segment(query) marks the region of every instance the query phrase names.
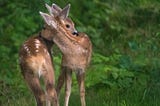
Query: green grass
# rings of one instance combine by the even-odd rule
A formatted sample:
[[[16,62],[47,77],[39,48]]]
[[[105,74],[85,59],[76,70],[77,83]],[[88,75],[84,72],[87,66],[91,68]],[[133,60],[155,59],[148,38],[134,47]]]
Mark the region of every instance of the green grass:
[[[86,89],[86,102],[87,106],[160,106],[160,101],[159,103],[160,97],[160,89],[159,91],[160,85],[154,85],[150,87],[146,88],[144,88],[136,85],[132,87],[127,89],[111,89],[103,87],[91,87]],[[34,98],[32,94],[27,87],[22,89],[21,88],[11,87],[9,88],[5,88],[1,91],[0,100],[0,105],[3,106],[35,106],[35,102]],[[75,86],[73,88],[69,103],[69,106],[80,106],[80,100],[78,91]],[[60,101],[60,106],[63,106],[64,100],[64,89],[61,94]]]

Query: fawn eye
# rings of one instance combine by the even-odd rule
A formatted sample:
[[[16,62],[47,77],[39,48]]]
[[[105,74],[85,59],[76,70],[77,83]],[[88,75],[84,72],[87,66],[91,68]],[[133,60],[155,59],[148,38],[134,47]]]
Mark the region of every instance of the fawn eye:
[[[70,28],[70,25],[68,24],[66,24],[66,28]]]

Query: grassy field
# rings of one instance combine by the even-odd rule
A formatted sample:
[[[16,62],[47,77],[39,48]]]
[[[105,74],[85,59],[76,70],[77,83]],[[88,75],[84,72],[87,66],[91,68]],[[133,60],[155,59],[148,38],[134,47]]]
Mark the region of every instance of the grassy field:
[[[159,103],[160,97],[160,89],[159,91],[160,85],[149,85],[147,88],[139,85],[138,84],[134,84],[132,87],[125,89],[114,89],[103,86],[103,84],[97,84],[97,85],[87,88],[86,89],[86,102],[87,106],[160,106],[160,101]],[[35,106],[35,102],[34,98],[32,94],[28,88],[25,84],[23,80],[23,78],[20,82],[19,80],[20,83],[17,83],[17,86],[12,86],[3,85],[1,82],[0,101],[0,106]],[[80,102],[78,90],[77,85],[78,84],[74,83],[72,91],[71,98],[70,96],[69,106],[80,106]],[[64,90],[63,88],[61,93],[60,100],[60,106],[63,106],[64,100]]]
[[[124,91],[123,92],[107,90],[104,89],[99,91],[95,90],[87,90],[86,98],[86,102],[87,106],[160,106],[160,101],[159,103],[160,98],[160,94],[158,86],[157,88],[153,88],[141,90],[135,90],[137,89],[132,90]],[[1,106],[35,106],[35,101],[32,95],[32,94],[27,91],[25,91],[29,94],[23,93],[18,91],[14,93],[14,97],[13,95],[12,96],[2,97],[5,98],[5,103],[4,101],[2,102],[1,100]],[[72,92],[71,98],[70,99],[69,106],[80,106],[80,101],[79,96],[76,92]],[[64,94],[62,94],[60,99],[60,105],[63,106],[63,100]],[[11,90],[11,94],[13,94],[13,93]]]
[[[160,101],[159,103],[160,97],[160,86],[159,77],[157,77],[159,74],[158,67],[156,71],[152,71],[149,75],[147,71],[143,72],[144,70],[150,70],[154,67],[148,69],[148,65],[142,67],[138,66],[141,70],[142,72],[138,72],[128,71],[120,68],[116,68],[115,66],[106,65],[106,61],[108,61],[107,57],[98,56],[97,54],[94,54],[92,59],[93,59],[89,69],[88,70],[86,74],[86,102],[87,106],[160,106]],[[14,72],[12,71],[9,73],[3,73],[7,75],[7,76],[1,74],[1,79],[3,79],[0,83],[0,106],[36,106],[35,101],[32,93],[27,86],[20,72],[19,67],[17,64],[17,68]],[[77,82],[74,73],[73,76],[72,92],[69,103],[69,106],[80,106],[80,99],[79,95]],[[56,74],[56,80],[59,73],[61,59],[58,57],[54,57],[55,66]],[[63,106],[64,100],[64,88],[63,88],[61,93],[60,100],[60,106]],[[113,64],[112,61],[111,64]]]

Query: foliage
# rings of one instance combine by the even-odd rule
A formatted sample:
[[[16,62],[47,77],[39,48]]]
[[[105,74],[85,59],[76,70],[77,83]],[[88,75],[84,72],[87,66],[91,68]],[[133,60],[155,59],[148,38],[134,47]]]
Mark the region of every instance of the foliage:
[[[78,1],[72,0],[60,0],[54,2],[63,8],[67,3],[71,3],[71,9],[70,16],[76,24],[78,31],[85,32],[91,38],[93,45],[93,54],[91,64],[86,73],[87,105],[95,106],[99,105],[106,106],[142,106],[140,105],[149,106],[159,106],[160,92],[158,89],[160,86],[160,48],[160,2],[159,0],[130,0],[132,1],[124,0],[82,0]],[[47,12],[46,11],[44,4],[47,3],[51,5],[54,1],[48,0],[1,0],[0,5],[1,6],[0,13],[0,37],[1,35],[0,44],[0,64],[0,105],[8,106],[12,105],[21,106],[35,105],[33,96],[23,79],[18,64],[18,51],[21,45],[27,38],[36,33],[42,28],[43,24],[42,18],[39,16],[39,11]],[[56,73],[56,79],[59,74],[61,59],[60,52],[55,46],[54,48],[53,55]],[[75,106],[75,99],[79,101],[77,86],[75,78],[74,77],[73,95],[71,98],[71,105]],[[64,104],[62,100],[60,104]]]

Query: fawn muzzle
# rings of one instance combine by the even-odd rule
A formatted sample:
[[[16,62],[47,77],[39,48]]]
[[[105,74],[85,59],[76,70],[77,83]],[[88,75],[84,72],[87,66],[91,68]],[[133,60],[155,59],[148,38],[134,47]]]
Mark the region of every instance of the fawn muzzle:
[[[78,36],[78,31],[76,30],[71,34]]]

